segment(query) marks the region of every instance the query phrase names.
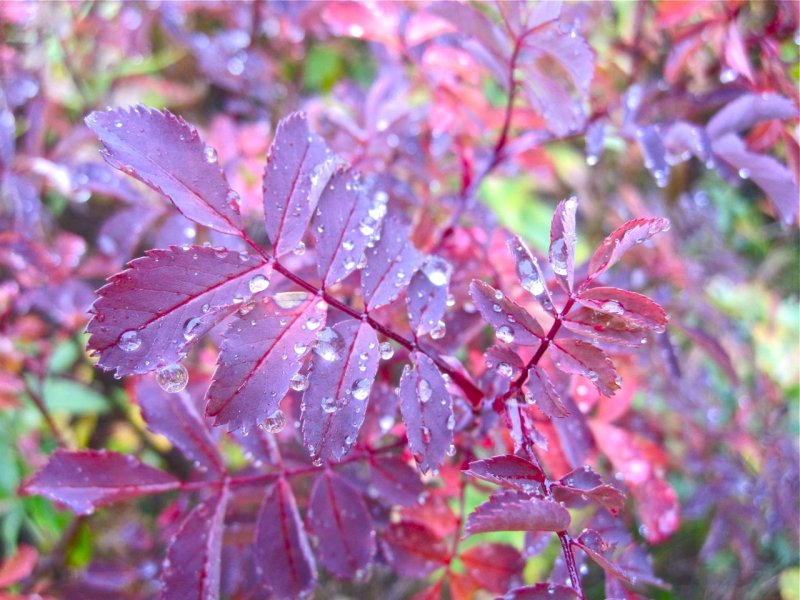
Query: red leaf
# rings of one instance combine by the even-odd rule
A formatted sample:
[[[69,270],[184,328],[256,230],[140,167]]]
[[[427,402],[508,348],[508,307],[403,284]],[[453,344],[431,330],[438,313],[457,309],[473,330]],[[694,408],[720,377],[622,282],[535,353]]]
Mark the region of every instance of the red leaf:
[[[596,530],[586,528],[573,543],[585,552],[609,575],[625,582],[630,585],[645,584],[661,587],[666,587],[663,581],[653,575],[651,566],[637,555],[636,546],[631,546],[622,553],[617,551],[615,544],[608,544]]]
[[[221,349],[213,379],[207,394],[206,414],[215,418],[215,425],[227,424],[230,429],[247,428],[258,423],[276,411],[280,402],[289,389],[292,377],[299,371],[305,351],[315,339],[316,330],[323,326],[326,317],[325,306],[317,297],[301,292],[285,292],[258,304],[247,314],[234,321],[227,331]]]
[[[279,479],[263,502],[258,517],[254,547],[257,574],[262,583],[271,590],[277,598],[289,600],[307,595],[316,586],[316,571],[311,551],[290,485],[283,479]]]
[[[616,514],[624,508],[625,494],[610,485],[604,484],[602,478],[587,465],[570,472],[552,487],[554,497],[560,501],[566,501],[590,498],[607,508],[612,514]]]
[[[668,318],[662,307],[648,297],[632,292],[611,287],[597,287],[584,290],[578,294],[577,300],[580,304],[603,313],[609,314],[630,322],[633,326],[655,330],[657,332],[663,332],[667,324]]]
[[[385,219],[380,238],[374,245],[366,250],[367,262],[361,273],[362,292],[368,311],[390,303],[396,298],[409,283],[413,274],[421,265],[424,259],[422,254],[415,248],[409,239],[410,228],[391,216]]]
[[[564,327],[574,332],[591,338],[616,344],[635,347],[647,342],[646,331],[619,317],[607,313],[603,313],[583,307],[579,307],[570,311],[563,321]]]
[[[340,281],[356,269],[372,236],[373,230],[377,228],[377,222],[372,215],[378,216],[383,205],[379,203],[371,204],[362,186],[353,171],[339,171],[335,172],[321,194],[312,223],[311,230],[315,240],[317,256],[317,270],[326,288]]]
[[[286,254],[298,246],[317,205],[319,198],[335,167],[333,156],[322,139],[310,132],[306,117],[303,113],[293,113],[280,121],[270,148],[263,179],[263,195],[265,226],[276,257]]]
[[[347,579],[355,578],[366,569],[371,562],[375,551],[375,541],[371,518],[361,495],[344,478],[327,469],[323,474],[316,478],[309,501],[308,522],[310,529],[318,539],[317,555],[321,563],[337,577]]]
[[[549,255],[550,262],[557,280],[567,292],[571,292],[573,287],[574,273],[574,255],[576,240],[576,214],[578,203],[576,197],[560,201],[557,207],[551,223]]]
[[[87,346],[100,356],[98,366],[108,370],[114,369],[119,376],[144,373],[178,361],[185,355],[189,347],[221,320],[230,314],[251,295],[256,283],[264,282],[260,288],[267,284],[272,269],[265,261],[232,251],[199,246],[182,249],[174,247],[167,250],[150,250],[146,256],[132,261],[129,269],[115,275],[98,292],[99,296],[92,308],[94,315],[87,327],[90,338]]]
[[[544,332],[539,324],[531,315],[515,302],[491,286],[479,280],[473,280],[470,286],[470,295],[476,307],[486,321],[493,326],[500,341],[530,346],[538,346],[544,336]]]
[[[136,392],[136,400],[141,409],[143,418],[152,432],[163,435],[202,471],[210,470],[218,474],[225,472],[224,463],[210,434],[203,418],[198,412],[195,404],[185,391],[175,394],[165,392],[150,378],[137,381]]]
[[[669,220],[661,218],[653,219],[635,219],[624,224],[607,237],[590,259],[587,280],[594,279],[616,263],[627,251],[658,233],[669,230]]]
[[[467,568],[469,576],[475,580],[483,588],[494,593],[503,593],[516,581],[520,579],[525,562],[517,549],[505,544],[491,543],[471,547],[459,556]]]
[[[450,279],[452,272],[452,266],[446,261],[436,256],[430,256],[420,270],[415,273],[411,280],[406,300],[410,324],[418,336],[426,335],[436,328],[446,311]]]
[[[398,457],[389,457],[379,456],[373,458],[370,463],[371,482],[379,496],[391,505],[408,506],[417,506],[426,488],[419,477],[418,471]]]
[[[559,585],[544,583],[539,583],[532,586],[527,586],[514,589],[503,596],[503,600],[579,600],[578,594],[571,588]]]
[[[495,494],[487,501],[477,507],[468,517],[465,529],[465,537],[477,533],[497,531],[565,531],[570,522],[570,515],[568,511],[557,503],[549,500],[545,500],[516,491],[508,491]]]
[[[167,111],[157,111],[140,105],[129,109],[120,109],[91,113],[86,119],[86,124],[98,137],[104,146],[104,157],[111,166],[130,174],[169,198],[186,217],[202,225],[228,234],[241,235],[241,218],[239,214],[238,195],[232,191],[216,158],[216,151],[205,145],[194,128]]]
[[[164,492],[180,487],[180,482],[170,475],[147,465],[130,455],[124,455],[103,450],[89,450],[77,452],[57,450],[51,457],[47,465],[24,484],[22,493],[41,495],[67,506],[77,514],[91,514],[97,507],[136,497]]]
[[[228,492],[226,487],[219,494],[197,505],[182,523],[179,530],[170,542],[169,547],[161,576],[162,586],[160,597],[164,600],[180,600],[211,599],[219,598],[222,548],[225,513],[228,501]]]
[[[522,287],[533,295],[547,312],[554,315],[555,311],[550,292],[538,262],[520,236],[507,241],[508,247],[515,261],[516,274],[520,281]]]
[[[407,521],[393,523],[383,532],[381,540],[384,555],[387,561],[400,577],[422,578],[430,574],[447,563],[448,551],[444,543],[434,535],[430,529],[419,523]]]
[[[341,353],[335,354],[315,351],[309,376],[309,386],[303,395],[302,414],[304,443],[313,457],[328,461],[338,461],[348,452],[355,442],[364,418],[371,389],[377,372],[379,359],[377,337],[370,325],[363,321],[345,320],[334,325],[329,331],[338,338],[336,346],[341,346]]]
[[[453,438],[454,420],[452,400],[440,371],[428,356],[417,351],[411,354],[412,366],[406,365],[400,380],[399,388],[400,408],[406,427],[409,446],[423,472],[437,468],[442,462]]]
[[[25,545],[20,545],[14,555],[9,557],[0,564],[0,588],[10,586],[26,578],[32,573],[38,558],[38,554],[36,550],[33,546]]]
[[[580,340],[563,339],[553,342],[551,346],[556,367],[565,372],[584,376],[592,382],[603,395],[610,396],[619,388],[621,383],[611,360],[602,350],[591,344]]]
[[[662,542],[668,538],[677,531],[680,525],[679,514],[679,505],[676,492],[667,481],[657,477],[648,480],[637,486],[632,486],[632,493],[636,501],[637,509],[643,524],[642,532],[649,543],[654,544]]]
[[[751,83],[754,81],[749,59],[747,55],[747,50],[737,23],[733,20],[729,26],[726,37],[725,46],[725,60],[729,68],[748,79]]]
[[[532,492],[538,489],[545,478],[543,473],[537,465],[519,456],[507,454],[492,457],[488,459],[469,462],[469,469],[463,472],[468,475],[490,482],[512,487],[527,492]]]
[[[565,407],[559,395],[545,371],[540,366],[534,365],[528,372],[528,376],[523,386],[527,401],[534,404],[547,416],[551,418],[559,418],[567,416],[569,412]]]

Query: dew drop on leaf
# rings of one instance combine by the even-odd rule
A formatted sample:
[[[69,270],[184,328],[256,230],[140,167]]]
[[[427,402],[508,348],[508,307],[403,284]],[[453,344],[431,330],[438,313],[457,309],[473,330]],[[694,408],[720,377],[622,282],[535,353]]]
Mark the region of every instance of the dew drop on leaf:
[[[119,347],[125,352],[133,352],[137,350],[141,347],[142,341],[138,332],[134,330],[128,330],[123,332],[118,343]]]
[[[261,425],[264,430],[270,433],[278,433],[284,429],[286,424],[285,415],[281,409],[278,409],[268,417]]]
[[[254,294],[266,290],[269,286],[269,280],[265,275],[261,274],[257,274],[250,279],[248,285],[250,292]]]
[[[336,402],[334,398],[330,396],[326,396],[322,398],[321,403],[322,408],[325,413],[330,414],[336,412],[337,408]]]
[[[290,383],[292,389],[296,391],[302,391],[308,388],[308,379],[304,374],[298,373],[291,378]]]
[[[189,378],[187,369],[182,364],[174,363],[160,368],[156,373],[156,380],[159,386],[165,391],[169,393],[176,393],[182,391],[186,387]]]
[[[417,391],[418,397],[420,402],[424,404],[428,402],[431,398],[432,394],[432,389],[429,383],[425,379],[420,379],[417,385]]]
[[[622,305],[618,302],[614,300],[610,300],[603,303],[601,307],[603,311],[615,315],[622,315],[624,312]]]
[[[562,237],[554,241],[551,249],[552,265],[553,270],[557,275],[566,276],[567,274],[567,246],[565,241]]]
[[[359,401],[367,399],[370,393],[372,382],[373,381],[369,379],[363,378],[355,381],[352,387],[352,394],[355,399]]]
[[[295,247],[293,250],[292,250],[294,254],[299,256],[304,254],[306,250],[306,246],[304,242],[300,241]]]
[[[218,158],[216,150],[210,146],[205,146],[204,151],[205,161],[211,164],[216,163]]]
[[[196,337],[201,321],[200,317],[192,317],[185,322],[183,328],[183,336],[186,341],[190,341]]]
[[[503,325],[498,327],[496,331],[496,335],[499,340],[505,343],[513,343],[515,336],[514,329],[507,325]]]
[[[326,327],[317,334],[317,341],[314,347],[314,352],[320,356],[324,360],[331,362],[338,359],[340,355],[339,351],[342,344],[341,338],[337,332],[330,327]]]
[[[436,325],[429,333],[430,337],[436,340],[440,339],[444,337],[446,333],[446,324],[441,319]]]
[[[510,378],[513,374],[513,369],[510,364],[504,362],[500,362],[497,366],[497,372],[503,377]]]
[[[424,265],[422,270],[432,285],[439,287],[446,285],[450,278],[452,271],[452,267],[449,263],[442,259],[437,257],[431,257]]]
[[[394,349],[392,345],[388,342],[381,343],[379,348],[380,356],[382,360],[388,360],[392,358],[394,354]]]

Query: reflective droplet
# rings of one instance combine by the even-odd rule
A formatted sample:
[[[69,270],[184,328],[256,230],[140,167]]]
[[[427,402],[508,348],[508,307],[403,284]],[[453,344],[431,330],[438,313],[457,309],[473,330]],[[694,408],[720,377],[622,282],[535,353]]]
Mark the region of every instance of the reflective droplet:
[[[336,331],[328,326],[317,334],[317,341],[314,347],[314,352],[324,360],[331,362],[338,359],[340,356],[339,352],[342,345],[342,340]]]
[[[435,340],[440,339],[444,337],[446,333],[446,324],[441,319],[436,325],[429,333],[430,337]]]
[[[269,287],[270,282],[266,276],[262,274],[257,274],[251,278],[248,284],[249,289],[251,293],[255,294],[265,290]]]
[[[432,396],[432,389],[429,383],[425,379],[420,379],[417,384],[417,393],[419,401],[424,404],[428,402]]]
[[[498,374],[504,377],[510,378],[513,374],[513,367],[509,364],[505,362],[501,362],[497,364],[497,369]]]
[[[307,344],[304,343],[299,341],[294,344],[294,350],[296,354],[301,355],[305,354],[308,348]]]
[[[624,309],[620,303],[614,300],[608,300],[601,305],[601,309],[605,312],[615,315],[621,315],[624,313]]]
[[[372,379],[368,379],[360,379],[355,381],[352,387],[352,396],[357,400],[361,401],[367,399],[370,393],[372,383]]]
[[[322,322],[320,318],[313,316],[308,318],[305,324],[308,330],[313,331],[317,330],[320,326]]]
[[[321,401],[321,406],[324,412],[328,414],[332,414],[332,413],[336,412],[337,408],[336,402],[334,398],[330,396],[324,396]]]
[[[306,250],[306,246],[304,242],[300,240],[293,250],[294,255],[302,255],[304,254]]]
[[[284,429],[286,424],[285,415],[281,409],[278,409],[268,417],[265,420],[261,425],[264,430],[270,433],[278,433]]]
[[[304,374],[298,373],[291,378],[290,383],[292,389],[296,391],[302,391],[308,388],[308,379]]]
[[[452,271],[452,266],[446,261],[438,257],[433,256],[429,258],[427,262],[423,266],[422,270],[431,284],[438,287],[446,285],[449,282]]]
[[[394,354],[394,349],[392,345],[388,342],[381,343],[379,348],[380,356],[382,360],[388,360],[392,358]]]
[[[305,292],[281,292],[274,295],[273,299],[278,306],[283,309],[292,309],[297,307],[301,304],[308,298],[308,294]]]
[[[211,164],[216,163],[218,158],[216,150],[210,146],[205,146],[204,151],[205,161]]]
[[[497,338],[501,341],[505,343],[512,343],[514,340],[514,330],[510,326],[504,325],[497,328],[496,333]]]
[[[118,346],[125,352],[133,352],[137,350],[141,347],[142,340],[138,332],[134,330],[128,330],[123,332],[119,339]]]
[[[176,393],[182,391],[186,386],[188,382],[188,371],[182,364],[174,363],[161,368],[156,373],[156,380],[159,386],[165,391],[169,393]]]
[[[558,275],[565,276],[567,275],[568,265],[568,251],[566,243],[562,237],[554,241],[551,247],[550,254],[553,271]]]
[[[201,324],[201,319],[198,317],[194,317],[189,319],[184,323],[183,330],[183,335],[186,341],[190,341],[195,338],[198,332],[199,327]]]

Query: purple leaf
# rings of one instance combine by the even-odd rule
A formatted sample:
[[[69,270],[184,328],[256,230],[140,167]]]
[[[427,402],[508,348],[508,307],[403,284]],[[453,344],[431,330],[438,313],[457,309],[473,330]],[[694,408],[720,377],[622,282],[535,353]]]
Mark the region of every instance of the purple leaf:
[[[443,377],[436,365],[427,355],[415,350],[410,356],[413,366],[406,365],[400,380],[399,388],[400,408],[406,427],[409,446],[423,473],[438,467],[442,462],[453,438],[454,420],[452,400]]]
[[[792,223],[796,220],[798,209],[798,199],[800,192],[797,180],[791,170],[770,156],[749,151],[742,140],[736,134],[728,134],[714,140],[713,147],[716,156],[722,161],[733,167],[741,178],[749,178],[767,194],[774,208],[776,215],[786,223]]]
[[[519,582],[525,562],[518,550],[511,545],[496,543],[490,543],[471,547],[462,553],[459,557],[464,564],[470,577],[476,581],[483,588],[494,593],[504,593],[513,582]]]
[[[586,159],[587,165],[592,166],[596,165],[599,161],[605,146],[605,131],[606,123],[604,119],[598,119],[590,123],[587,127],[585,136],[586,152]]]
[[[378,369],[379,355],[377,335],[367,322],[349,319],[338,323],[326,331],[332,336],[331,340],[320,339],[321,351],[315,351],[309,376],[309,388],[304,392],[302,416],[304,443],[313,457],[328,461],[338,461],[352,448],[364,419],[370,392]],[[335,351],[329,352],[327,344]]]
[[[473,280],[470,286],[470,295],[476,307],[486,321],[494,327],[497,336],[500,341],[529,346],[538,346],[544,336],[544,332],[539,324],[531,315],[515,302],[505,296],[502,292],[479,280]]]
[[[70,177],[73,191],[88,191],[95,194],[117,198],[130,204],[139,204],[143,203],[143,197],[127,178],[120,175],[104,163],[92,162],[76,165],[70,168]]]
[[[452,271],[452,266],[442,258],[435,256],[430,256],[420,270],[415,273],[411,281],[406,299],[410,324],[416,332],[417,336],[422,336],[435,329],[446,312],[449,284]]]
[[[403,460],[397,457],[376,456],[370,461],[370,471],[371,483],[379,496],[391,505],[408,506],[414,506],[418,504],[425,489],[417,470],[410,466]]]
[[[751,93],[742,95],[725,106],[712,117],[705,128],[712,139],[719,138],[726,134],[744,131],[765,120],[795,118],[798,114],[798,110],[790,99],[774,93],[765,93],[755,94]]]
[[[617,316],[588,309],[583,306],[570,311],[563,321],[564,327],[576,333],[599,340],[616,344],[636,347],[647,341],[646,331]]]
[[[586,94],[594,74],[594,54],[590,46],[585,39],[574,31],[564,31],[556,22],[552,22],[547,26],[541,27],[531,35],[525,36],[523,56],[527,58],[531,53],[537,56],[546,55],[553,59],[568,76],[576,90],[582,94]],[[552,15],[546,15],[549,22]]]
[[[499,27],[482,12],[469,4],[447,0],[440,0],[427,7],[427,11],[440,17],[452,23],[462,33],[478,41],[483,47],[487,51],[502,62],[506,62],[510,59],[512,50],[510,42]]]
[[[588,279],[594,279],[603,273],[617,262],[627,251],[658,233],[669,230],[670,224],[668,219],[662,218],[643,218],[629,221],[618,228],[610,235],[604,241],[589,260]]]
[[[465,474],[487,481],[529,492],[539,489],[539,484],[545,481],[545,476],[538,466],[524,458],[514,455],[507,454],[492,457],[488,459],[470,462],[468,470],[465,470]]]
[[[648,565],[637,565],[630,569],[620,564],[624,561],[624,557],[632,558],[630,550],[626,549],[625,554],[616,551],[616,545],[607,543],[599,533],[592,529],[587,529],[574,541],[575,545],[583,550],[589,556],[609,575],[619,579],[631,585],[635,585],[643,583],[659,587],[665,587],[665,583],[652,574],[652,568]]]
[[[330,286],[340,281],[356,269],[378,222],[370,215],[377,210],[370,203],[369,199],[353,171],[340,171],[333,174],[328,185],[323,190],[318,203],[311,229],[316,243],[317,259],[317,269],[325,287]]]
[[[577,297],[577,301],[588,308],[617,317],[628,322],[634,327],[649,329],[659,332],[663,332],[667,324],[668,318],[663,308],[648,297],[633,292],[611,287],[596,287],[582,291]]]
[[[77,514],[91,514],[97,507],[136,497],[164,492],[179,487],[181,483],[170,475],[147,465],[132,456],[100,450],[89,450],[77,452],[57,450],[51,457],[47,465],[23,485],[23,493],[42,495],[67,506]]]
[[[486,362],[487,370],[492,371],[496,371],[509,385],[512,380],[516,378],[525,367],[525,365],[519,356],[511,347],[504,345],[494,345],[489,348],[484,355]]]
[[[155,433],[163,435],[202,471],[212,471],[219,474],[224,473],[225,469],[224,463],[210,434],[204,420],[198,412],[195,404],[185,391],[176,394],[164,392],[152,379],[148,378],[137,381],[136,398],[149,429]]]
[[[625,500],[625,495],[611,485],[604,484],[602,478],[587,465],[574,470],[565,476],[557,483],[553,485],[552,490],[555,499],[559,501],[566,501],[590,498],[603,506],[615,515],[623,509]]]
[[[608,396],[612,395],[621,385],[612,361],[605,352],[590,343],[579,340],[564,339],[553,342],[551,346],[556,367],[565,372],[584,376],[592,382],[601,394]]]
[[[555,310],[547,284],[538,262],[525,243],[519,236],[507,241],[508,247],[515,260],[516,273],[522,287],[532,294],[548,313],[555,315]]]
[[[578,600],[579,596],[575,590],[569,587],[547,583],[538,583],[534,585],[516,588],[503,595],[502,600]]]
[[[141,241],[144,235],[151,227],[160,214],[149,205],[142,204],[129,207],[116,213],[104,222],[97,237],[98,249],[105,255],[127,261]]]
[[[710,140],[706,131],[701,127],[693,125],[684,121],[679,121],[670,125],[662,137],[663,143],[665,147],[667,162],[673,164],[687,160],[692,154],[709,168],[713,166],[713,154]]]
[[[550,70],[538,68],[532,64],[527,64],[525,70],[525,77],[522,82],[529,101],[544,117],[548,130],[554,135],[560,137],[579,130],[584,126],[585,114],[581,103],[573,97],[563,83],[564,78],[554,78],[544,74]]]
[[[425,577],[447,563],[448,555],[448,550],[444,543],[436,537],[431,529],[422,524],[412,521],[402,521],[391,524],[382,534],[382,549],[387,561],[400,577],[420,578]]]
[[[534,365],[529,369],[526,381],[523,387],[526,397],[530,403],[535,403],[538,408],[547,416],[551,418],[562,418],[569,414],[556,390],[546,372],[539,365]]]
[[[390,303],[396,298],[409,283],[413,274],[421,265],[424,259],[422,254],[414,247],[409,238],[410,228],[394,217],[387,217],[384,221],[380,239],[366,251],[367,263],[361,274],[362,293],[368,310],[372,310]]]
[[[308,595],[316,584],[316,570],[313,557],[291,487],[282,477],[275,484],[266,497],[259,511],[254,542],[256,570],[260,580],[280,600],[290,600]]]
[[[205,145],[194,128],[167,111],[159,111],[140,106],[93,113],[86,118],[86,123],[104,145],[104,157],[110,165],[135,177],[169,198],[186,217],[202,225],[228,234],[241,235],[241,219],[238,206],[238,195],[232,191],[217,161],[215,150]]]
[[[574,273],[574,255],[576,240],[576,214],[578,203],[576,197],[560,201],[557,207],[551,223],[549,257],[552,268],[557,280],[567,292],[571,292],[573,287]]]
[[[344,478],[330,470],[326,471],[316,478],[309,501],[308,522],[310,529],[318,539],[317,555],[321,563],[332,573],[339,578],[352,579],[362,573],[369,566],[375,551],[375,539],[370,516],[361,494],[352,487]]]
[[[170,542],[161,577],[162,585],[160,596],[163,600],[214,600],[219,598],[220,586],[221,560],[225,513],[228,500],[228,489],[224,487],[219,494],[197,505],[183,522],[179,530]]]
[[[319,299],[304,292],[283,292],[258,304],[249,312],[232,323],[225,334],[213,379],[207,394],[206,414],[215,418],[215,425],[227,424],[229,429],[248,428],[261,422],[275,411],[291,385],[291,379],[298,373],[307,350],[315,339],[316,331],[323,326],[326,317],[325,306]]]
[[[465,537],[477,533],[497,531],[565,531],[570,522],[570,515],[568,511],[556,502],[535,497],[516,491],[507,491],[495,494],[487,501],[478,506],[468,517],[465,529]]]
[[[184,249],[150,250],[147,255],[131,262],[128,269],[111,277],[108,284],[98,291],[99,297],[91,308],[94,315],[87,327],[90,338],[87,346],[100,356],[98,366],[108,370],[114,369],[117,375],[141,374],[180,360],[192,344],[251,295],[251,290],[264,288],[271,273],[271,265],[261,260],[223,249],[195,246]]]
[[[301,241],[322,192],[335,168],[334,157],[321,138],[310,132],[305,114],[293,113],[279,123],[269,151],[263,179],[263,199],[266,231],[274,247],[274,255],[278,257],[296,248]]]
[[[669,181],[670,166],[667,160],[667,153],[659,126],[655,125],[647,125],[637,130],[636,135],[644,160],[645,167],[651,172],[659,187],[665,187]]]

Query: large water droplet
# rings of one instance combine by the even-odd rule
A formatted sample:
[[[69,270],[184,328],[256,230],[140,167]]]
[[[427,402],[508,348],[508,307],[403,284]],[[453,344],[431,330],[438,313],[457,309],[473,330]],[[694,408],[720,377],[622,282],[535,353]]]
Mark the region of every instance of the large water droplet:
[[[308,379],[304,374],[298,373],[291,378],[290,383],[292,389],[296,391],[302,391],[308,388]]]
[[[302,255],[304,254],[306,250],[306,246],[304,242],[300,240],[293,250],[294,255]]]
[[[429,258],[422,269],[431,284],[438,287],[446,285],[449,282],[452,271],[452,266],[447,261],[435,256]]]
[[[284,429],[286,424],[285,415],[281,409],[278,409],[264,420],[261,426],[264,430],[270,433],[278,433]]]
[[[205,161],[211,164],[216,163],[218,158],[216,150],[210,146],[205,146],[204,151]]]
[[[392,358],[394,354],[394,349],[392,345],[388,342],[384,342],[379,345],[380,358],[383,360],[388,360]]]
[[[317,334],[317,341],[314,347],[314,352],[324,360],[331,362],[340,358],[340,349],[342,345],[342,340],[336,331],[328,326]]]
[[[251,293],[255,294],[265,290],[269,287],[269,279],[265,275],[261,274],[257,274],[251,278],[248,284],[249,289]]]
[[[202,321],[199,317],[194,317],[189,319],[184,323],[183,330],[183,335],[186,341],[190,341],[195,338],[199,331],[199,327]]]
[[[417,393],[419,401],[424,404],[430,400],[432,396],[432,389],[429,383],[424,379],[420,379],[417,384]]]
[[[505,362],[499,362],[496,369],[499,375],[503,377],[510,378],[513,374],[513,367],[509,364]]]
[[[156,380],[159,386],[165,391],[169,393],[176,393],[182,391],[186,386],[188,382],[188,370],[181,364],[175,363],[163,367],[156,372]]]
[[[446,333],[446,324],[441,319],[436,325],[429,333],[430,337],[436,340],[440,339],[444,337]]]
[[[283,309],[292,309],[297,307],[301,304],[308,298],[308,294],[305,292],[281,292],[274,295],[273,299],[278,306]]]
[[[550,253],[552,266],[553,270],[557,275],[566,276],[568,267],[568,251],[566,243],[562,237],[554,241],[551,247]]]
[[[361,401],[367,399],[370,393],[372,382],[372,380],[364,378],[365,379],[359,379],[355,381],[352,387],[352,396],[357,400]]]
[[[338,407],[334,398],[330,396],[324,396],[321,401],[321,406],[324,412],[328,414],[335,413]]]
[[[605,312],[615,315],[621,315],[624,313],[624,309],[621,304],[617,301],[613,300],[608,300],[601,305],[601,309]]]
[[[497,338],[501,341],[505,343],[513,343],[515,335],[514,331],[512,327],[505,325],[501,325],[503,326],[498,327],[496,331]]]
[[[133,352],[137,350],[141,347],[142,341],[138,332],[134,330],[127,330],[121,334],[118,344],[119,348],[125,352]]]

